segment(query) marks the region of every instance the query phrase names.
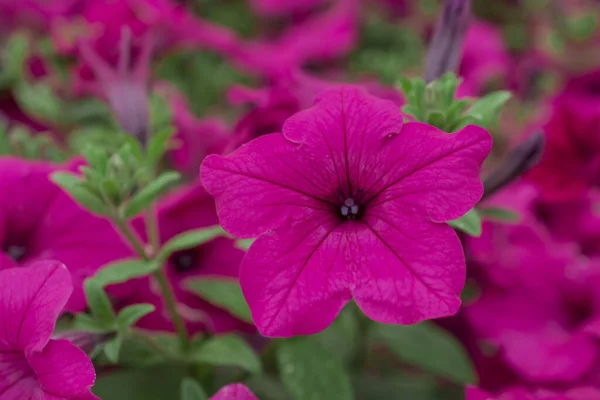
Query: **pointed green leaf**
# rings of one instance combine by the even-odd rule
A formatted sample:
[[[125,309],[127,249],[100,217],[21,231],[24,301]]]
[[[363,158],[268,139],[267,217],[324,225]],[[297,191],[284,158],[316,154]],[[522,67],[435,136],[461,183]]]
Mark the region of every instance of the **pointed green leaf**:
[[[191,248],[210,242],[217,237],[221,236],[225,233],[220,225],[214,226],[187,231],[175,236],[166,243],[165,244],[160,251],[156,259],[163,262],[174,252]]]
[[[123,341],[122,336],[118,334],[114,339],[104,345],[104,351],[108,359],[112,363],[117,364],[119,360],[119,355]]]
[[[468,213],[461,217],[455,220],[447,222],[449,225],[454,228],[462,231],[472,236],[478,237],[481,236],[482,230],[482,225],[481,218],[479,214],[476,209],[471,209]]]
[[[459,341],[450,334],[433,324],[425,322],[420,324],[407,326],[376,324],[372,325],[370,333],[373,339],[384,342],[394,354],[402,361],[410,365],[419,367],[423,370],[448,379],[459,384],[476,384],[477,376],[469,357]]]
[[[151,203],[158,199],[159,196],[163,194],[179,181],[180,177],[179,173],[173,171],[169,171],[162,174],[134,195],[132,199],[127,204],[125,208],[124,215],[127,219],[135,216],[150,206]]]
[[[181,384],[181,400],[209,400],[206,394],[200,385],[197,381],[191,378],[184,378]]]
[[[229,312],[233,315],[242,320],[249,323],[253,323],[250,310],[244,297],[238,282],[236,280],[229,278],[206,277],[204,278],[188,280],[184,282],[184,286],[190,291],[198,295],[210,303]]]
[[[521,217],[516,213],[510,210],[505,209],[496,207],[487,207],[479,209],[478,210],[482,218],[504,222],[509,222],[516,223],[520,221]]]
[[[87,187],[83,184],[83,180],[74,174],[63,172],[56,172],[51,175],[51,180],[66,192],[77,202],[93,213],[100,215],[108,215],[108,209],[101,199]]]
[[[254,374],[259,374],[262,370],[262,366],[259,358],[252,348],[240,337],[233,335],[226,335],[211,338],[206,341],[198,348],[193,351],[191,357],[194,361],[216,366],[233,366],[242,368]]]
[[[124,330],[127,329],[136,323],[140,319],[155,310],[155,306],[151,304],[135,304],[126,307],[122,309],[119,313],[117,317],[117,325],[120,330]]]
[[[472,104],[467,111],[466,115],[478,120],[480,125],[487,126],[495,123],[500,110],[505,103],[513,96],[509,91],[496,91],[485,96],[479,99]]]
[[[161,265],[151,261],[145,261],[137,259],[126,259],[110,263],[101,268],[92,279],[95,283],[103,287],[113,284],[123,283],[135,278],[139,278],[145,276],[150,275],[156,271]]]
[[[354,398],[350,377],[339,360],[326,351],[314,337],[297,337],[278,342],[277,359],[281,379],[284,385],[295,400],[350,400]]]
[[[104,326],[109,327],[114,326],[115,316],[111,303],[106,293],[100,285],[92,279],[87,279],[84,283],[85,296],[89,307],[94,319]]]

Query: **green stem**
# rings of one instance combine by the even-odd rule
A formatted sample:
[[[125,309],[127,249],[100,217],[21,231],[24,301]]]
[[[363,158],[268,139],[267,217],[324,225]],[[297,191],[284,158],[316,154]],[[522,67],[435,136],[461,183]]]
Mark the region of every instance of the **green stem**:
[[[187,350],[190,346],[189,336],[183,320],[177,310],[175,296],[162,267],[153,273],[154,278],[158,281],[163,297],[166,306],[169,311],[174,326],[180,340],[182,350]],[[138,254],[140,258],[146,261],[150,261],[150,259],[137,235],[132,231],[128,223],[119,217],[115,217],[115,223],[121,232],[133,247]],[[157,252],[156,248],[152,248],[152,255]]]
[[[160,243],[158,225],[155,205],[152,205],[145,210],[145,217],[147,234],[148,238],[152,251],[153,258],[158,252],[160,248]]]

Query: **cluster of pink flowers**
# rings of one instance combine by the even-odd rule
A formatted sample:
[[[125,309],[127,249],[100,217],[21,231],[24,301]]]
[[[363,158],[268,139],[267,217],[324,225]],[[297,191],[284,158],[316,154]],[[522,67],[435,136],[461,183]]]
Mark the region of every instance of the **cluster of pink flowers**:
[[[527,16],[534,6],[501,0],[497,20],[464,0],[447,0],[439,17],[410,0],[270,0],[183,2],[172,0],[0,0],[0,393],[0,400],[81,400],[98,398],[92,392],[95,381],[122,371],[118,359],[107,362],[63,333],[64,323],[81,334],[80,317],[93,319],[87,283],[118,261],[135,259],[154,269],[104,286],[113,314],[141,304],[152,306],[130,327],[116,326],[99,346],[115,338],[121,347],[124,334],[139,334],[170,361],[190,364],[189,353],[213,338],[238,338],[251,352],[271,356],[267,341],[317,334],[331,326],[343,310],[356,306],[371,324],[413,325],[431,319],[461,342],[479,378],[476,386],[463,387],[467,400],[600,400],[600,62],[585,59],[591,66],[565,56],[573,49],[598,46],[599,36],[594,30],[583,40],[565,20],[600,10],[559,0],[551,16]],[[378,44],[392,54],[403,46],[370,43],[367,20],[373,13],[382,25],[409,30],[423,46],[432,41],[428,57],[407,53],[424,72],[398,70],[398,78],[423,74],[428,82],[451,70],[462,79],[447,106],[453,112],[497,89],[510,90],[514,97],[498,122],[475,113],[451,133],[440,128],[448,110],[427,110],[430,101],[440,102],[430,84],[417,97],[348,66],[360,56],[373,57],[373,67],[389,68],[389,59],[377,59]],[[255,400],[251,378],[238,374],[213,381],[200,354],[201,368],[191,373],[215,400]],[[192,290],[190,283],[211,278],[233,283],[243,294],[252,322],[235,308]],[[529,170],[509,165],[511,151],[542,130],[546,145],[538,164]],[[164,249],[181,235],[220,225],[225,232],[198,244],[183,246],[161,258]],[[470,235],[450,224],[473,212],[481,217],[481,235]],[[140,158],[163,149],[164,156],[126,175],[128,157]],[[65,173],[84,182],[84,195],[76,196],[53,177]],[[152,191],[163,171],[178,171],[178,187]],[[127,203],[150,192],[157,195],[146,209],[127,215]],[[557,55],[540,38],[550,31],[569,49]],[[507,43],[517,27],[532,34],[531,44]],[[172,354],[159,342],[162,335],[183,340],[182,348]],[[172,128],[174,132],[161,149],[152,148],[153,138]],[[113,206],[107,213],[85,204],[94,195],[93,202]],[[345,369],[373,367],[360,357]],[[531,151],[512,163],[531,167]],[[369,351],[369,333],[358,328],[365,351]],[[90,157],[90,148],[108,156],[99,162]],[[206,97],[215,100],[201,111],[197,103]],[[515,10],[523,10],[525,21],[510,19]],[[492,190],[486,177],[502,176]],[[241,239],[254,240],[245,251]],[[90,181],[102,182],[97,194]]]

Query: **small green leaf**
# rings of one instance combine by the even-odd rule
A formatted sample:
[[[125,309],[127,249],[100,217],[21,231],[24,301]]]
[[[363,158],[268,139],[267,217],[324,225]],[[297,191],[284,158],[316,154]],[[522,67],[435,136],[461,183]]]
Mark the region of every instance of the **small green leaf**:
[[[181,384],[181,400],[209,400],[206,394],[200,385],[196,380],[189,378],[184,378]]]
[[[358,322],[353,304],[349,304],[342,311],[331,325],[325,330],[319,333],[314,336],[327,351],[333,356],[337,357],[342,363],[347,364],[353,359],[358,348],[360,340],[360,335]]]
[[[193,351],[191,357],[194,361],[216,366],[232,366],[239,367],[254,374],[259,374],[262,370],[262,366],[259,358],[252,348],[240,337],[233,335],[226,335],[214,337],[203,342],[201,346]]]
[[[480,214],[483,219],[496,220],[496,221],[518,223],[522,218],[516,213],[510,210],[494,207],[487,207],[485,208],[478,209]]]
[[[505,103],[511,98],[512,94],[508,91],[496,91],[485,96],[475,101],[468,109],[466,115],[476,119],[481,125],[486,126],[494,124],[497,119],[500,110]]]
[[[102,268],[101,268],[92,279],[97,284],[103,287],[113,284],[123,283],[135,278],[139,278],[145,276],[150,275],[156,271],[161,265],[151,261],[145,261],[137,259],[126,259],[107,264]]]
[[[134,195],[132,199],[127,204],[125,208],[124,215],[127,219],[133,217],[150,206],[151,203],[158,199],[159,196],[163,194],[173,186],[180,178],[180,174],[173,171],[169,171],[162,174]]]
[[[440,112],[433,112],[429,114],[428,119],[428,123],[442,130],[446,131],[446,125],[445,127],[446,121],[444,115]]]
[[[473,384],[477,382],[476,373],[466,352],[458,340],[442,329],[431,323],[426,322],[415,325],[404,326],[394,325],[374,324],[370,332],[374,339],[383,341],[400,360],[434,374],[448,379],[459,384]]]
[[[330,355],[314,337],[298,337],[285,340],[278,343],[277,355],[280,377],[284,385],[295,400],[350,400],[354,398],[350,377],[338,359]]]
[[[187,231],[175,236],[166,243],[165,244],[160,251],[157,260],[163,262],[174,252],[191,248],[207,243],[218,237],[223,235],[224,231],[220,225],[210,227]]]
[[[207,278],[188,280],[184,282],[184,286],[190,291],[198,295],[210,303],[229,312],[233,315],[248,323],[253,323],[250,310],[244,297],[238,282],[230,278],[205,277]]]
[[[165,97],[157,93],[153,93],[150,97],[149,108],[150,106],[150,125],[153,132],[163,130],[171,124],[172,118],[172,111],[169,103]]]
[[[168,143],[169,139],[174,135],[175,129],[171,126],[167,126],[151,136],[148,146],[147,155],[147,161],[150,166],[154,166],[158,164],[162,158],[164,154],[168,149]]]
[[[121,335],[117,335],[114,339],[104,345],[104,351],[108,359],[112,363],[117,364],[119,360],[119,355],[120,351],[123,341]]]
[[[56,172],[51,175],[51,180],[66,192],[75,200],[80,204],[93,213],[100,215],[108,215],[108,209],[100,198],[87,187],[84,185],[84,181],[74,174],[63,172]]]
[[[63,102],[54,94],[50,86],[40,83],[34,85],[22,81],[13,88],[13,93],[18,103],[27,114],[37,118],[53,122],[59,122],[62,116]]]
[[[22,78],[23,65],[28,53],[28,40],[25,35],[18,33],[10,37],[5,44],[2,55],[2,62],[0,65],[0,89],[11,85],[21,80]]]
[[[454,228],[464,232],[472,236],[478,237],[481,236],[482,230],[482,225],[481,218],[479,214],[476,209],[472,209],[461,217],[455,220],[447,222],[449,225]]]
[[[125,330],[132,326],[140,319],[155,310],[155,306],[151,304],[136,304],[125,307],[119,313],[117,317],[117,325],[120,330]]]
[[[115,315],[110,301],[102,286],[92,279],[87,279],[84,283],[84,287],[86,299],[91,312],[95,320],[108,328],[114,326],[115,319]]]
[[[93,332],[104,332],[111,331],[112,327],[107,326],[107,324],[101,323],[88,314],[81,313],[76,315],[74,320],[73,329],[77,330]]]

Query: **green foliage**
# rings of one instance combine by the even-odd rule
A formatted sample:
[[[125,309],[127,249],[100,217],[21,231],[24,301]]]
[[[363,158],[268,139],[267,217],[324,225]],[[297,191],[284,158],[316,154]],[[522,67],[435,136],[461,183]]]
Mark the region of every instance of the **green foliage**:
[[[223,2],[222,0],[197,0],[195,3],[198,14],[204,18],[223,26],[230,28],[245,37],[252,36],[255,32],[259,22],[256,14],[252,12],[247,1],[243,0],[236,0]]]
[[[248,250],[252,244],[255,240],[256,239],[240,239],[235,241],[235,247],[239,249],[244,251],[248,251]]]
[[[23,78],[24,63],[29,51],[29,46],[27,37],[23,34],[18,33],[12,35],[3,46],[0,65],[0,90],[14,85],[22,80]]]
[[[478,209],[479,213],[483,219],[493,220],[496,221],[510,223],[517,223],[521,220],[521,216],[514,212],[503,208],[493,207],[487,207]]]
[[[200,385],[197,381],[190,378],[185,378],[181,384],[181,400],[209,400],[206,394]]]
[[[66,155],[59,147],[50,133],[43,132],[32,134],[26,126],[22,125],[18,125],[8,129],[0,120],[0,155],[11,155],[26,159],[42,159],[50,161],[60,162],[66,160]]]
[[[318,400],[350,400],[354,398],[350,377],[340,361],[325,350],[314,337],[298,337],[278,342],[277,359],[281,381],[295,400],[303,400],[307,399]]]
[[[355,75],[364,74],[371,74],[377,76],[383,83],[393,84],[402,72],[412,67],[418,67],[424,52],[424,46],[419,37],[412,31],[399,24],[388,22],[374,15],[366,23],[361,31],[360,41],[357,49],[350,55],[349,64],[350,71]]]
[[[229,366],[238,367],[254,374],[259,374],[262,370],[261,362],[254,350],[242,339],[238,336],[232,335],[214,337],[202,342],[197,348],[192,351],[191,358],[193,361],[214,366]]]
[[[181,179],[179,172],[169,171],[163,173],[149,183],[134,195],[130,199],[125,206],[124,211],[124,217],[128,219],[135,216],[147,208],[163,194],[167,192],[171,188]]]
[[[248,79],[244,77],[217,55],[212,53],[196,51],[192,52],[182,52],[176,53],[165,59],[158,68],[158,76],[174,84],[187,98],[191,109],[198,115],[204,115],[210,108],[222,102],[227,89],[234,83],[249,83]]]
[[[353,304],[349,304],[342,311],[334,322],[325,330],[319,333],[314,336],[321,346],[333,356],[340,360],[343,364],[348,365],[353,359],[359,349],[361,339],[360,334],[359,323],[356,311]]]
[[[156,262],[136,259],[125,259],[104,265],[94,276],[92,280],[102,287],[105,287],[109,285],[123,283],[133,279],[150,275],[159,269],[161,265]]]
[[[474,208],[461,217],[453,221],[449,221],[448,224],[455,229],[457,229],[472,236],[478,237],[481,236],[482,230],[482,224],[481,217],[478,211]]]
[[[220,236],[224,236],[224,232],[220,225],[214,226],[187,231],[175,236],[165,243],[156,258],[159,263],[165,262],[170,255],[178,251],[192,248],[209,242]]]
[[[477,380],[476,373],[465,350],[460,343],[450,334],[430,322],[424,322],[419,324],[407,326],[375,324],[371,326],[370,334],[373,340],[382,342],[402,361],[409,365],[418,367],[437,376],[445,378],[458,384],[475,384]]]
[[[504,91],[493,92],[479,99],[472,101],[465,99],[456,99],[456,92],[461,80],[452,73],[447,73],[441,78],[426,85],[422,78],[416,78],[412,80],[404,78],[399,78],[398,85],[405,95],[407,104],[401,108],[404,113],[411,116],[417,121],[428,123],[446,132],[454,132],[469,124],[474,124],[488,128],[496,124],[500,109],[511,97],[510,92]]]
[[[203,278],[189,280],[185,282],[185,287],[190,291],[198,295],[215,306],[226,310],[238,318],[248,323],[252,323],[252,319],[249,307],[246,302],[238,282],[232,278],[212,277],[205,277]]]

